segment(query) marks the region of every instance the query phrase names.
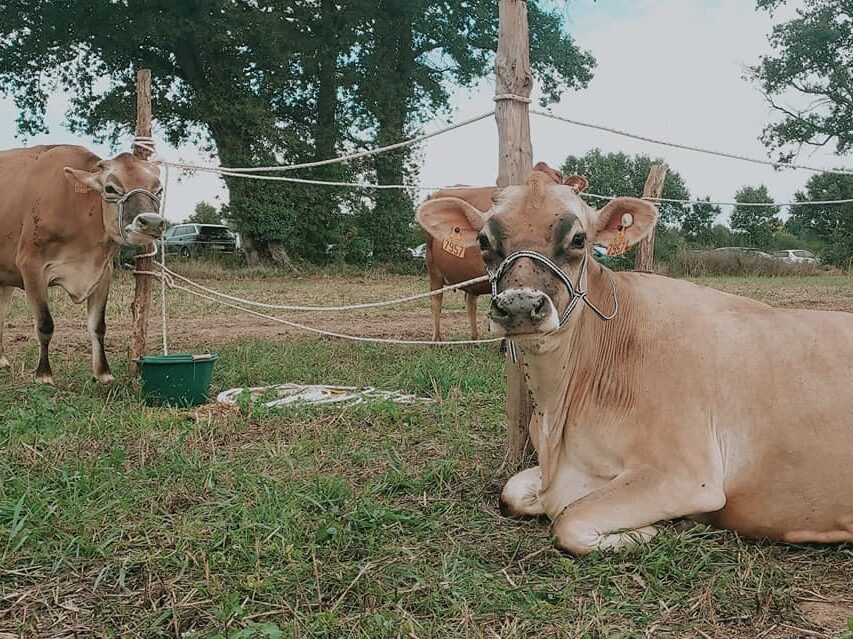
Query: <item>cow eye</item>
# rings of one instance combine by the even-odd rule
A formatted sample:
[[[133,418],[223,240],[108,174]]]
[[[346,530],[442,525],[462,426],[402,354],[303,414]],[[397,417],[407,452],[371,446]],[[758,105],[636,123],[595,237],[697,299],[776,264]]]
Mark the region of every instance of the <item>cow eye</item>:
[[[106,185],[105,190],[106,194],[117,195],[120,193],[118,191],[114,186],[110,185]]]
[[[491,249],[491,245],[488,238],[485,234],[481,233],[477,237],[481,251],[487,251]]]
[[[579,232],[573,236],[571,243],[572,248],[582,248],[585,246],[586,236],[585,232]]]

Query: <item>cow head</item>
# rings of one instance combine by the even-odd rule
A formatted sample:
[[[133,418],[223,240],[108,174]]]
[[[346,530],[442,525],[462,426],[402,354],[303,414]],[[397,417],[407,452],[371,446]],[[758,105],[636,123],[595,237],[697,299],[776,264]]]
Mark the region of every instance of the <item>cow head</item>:
[[[476,243],[493,278],[493,298],[489,313],[493,331],[507,335],[544,334],[557,329],[573,313],[581,313],[578,292],[586,289],[592,243],[608,244],[617,233],[624,233],[628,244],[633,245],[650,233],[657,220],[657,209],[648,202],[632,197],[615,198],[599,211],[587,205],[578,194],[587,186],[584,178],[569,178],[565,184],[556,184],[551,177],[540,171],[534,171],[524,185],[503,188],[494,196],[491,210],[484,214],[463,200],[452,198],[441,198],[425,202],[417,211],[418,221],[438,239],[447,238],[457,226],[465,222],[477,231]],[[608,291],[590,292],[597,299],[607,299]]]
[[[64,167],[65,178],[74,185],[76,190],[95,191],[101,196],[104,228],[111,239],[120,244],[146,245],[160,237],[165,226],[165,221],[159,213],[162,190],[158,167],[154,164],[138,158],[128,153],[123,153],[112,159],[100,161],[95,172]]]

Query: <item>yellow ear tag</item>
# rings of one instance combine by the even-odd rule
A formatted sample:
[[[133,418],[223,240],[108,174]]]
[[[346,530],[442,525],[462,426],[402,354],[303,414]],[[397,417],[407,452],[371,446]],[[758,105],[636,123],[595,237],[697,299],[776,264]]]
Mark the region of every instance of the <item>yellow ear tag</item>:
[[[465,247],[461,237],[461,230],[459,227],[455,227],[449,237],[442,242],[442,249],[446,252],[458,258],[463,258],[465,253]]]
[[[75,183],[74,186],[74,191],[77,193],[85,194],[89,191],[88,187],[80,183]]]
[[[629,247],[626,232],[625,230],[633,224],[633,216],[629,213],[625,213],[622,217],[621,224],[617,227],[617,231],[615,235],[608,245],[607,250],[608,256],[620,256],[626,253]]]

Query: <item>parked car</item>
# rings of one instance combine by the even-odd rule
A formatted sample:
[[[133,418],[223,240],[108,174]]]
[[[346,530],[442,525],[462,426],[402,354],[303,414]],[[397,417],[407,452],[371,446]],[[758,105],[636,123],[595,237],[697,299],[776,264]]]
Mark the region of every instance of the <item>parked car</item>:
[[[746,257],[752,257],[766,259],[773,259],[773,256],[761,250],[749,247],[722,247],[714,249],[714,253],[718,253]]]
[[[592,245],[593,256],[595,260],[612,270],[629,270],[634,267],[633,260],[625,255],[617,256],[610,256],[607,252],[607,248],[600,245]]]
[[[168,255],[178,253],[181,257],[188,258],[200,252],[232,253],[237,250],[237,237],[225,225],[199,224],[179,224],[166,230],[161,241],[161,245]]]
[[[815,254],[807,250],[801,249],[787,249],[783,250],[775,251],[773,256],[783,261],[791,263],[800,263],[819,264],[820,260]]]
[[[407,249],[409,256],[413,259],[425,259],[426,253],[426,244],[424,243],[413,248],[408,246]]]

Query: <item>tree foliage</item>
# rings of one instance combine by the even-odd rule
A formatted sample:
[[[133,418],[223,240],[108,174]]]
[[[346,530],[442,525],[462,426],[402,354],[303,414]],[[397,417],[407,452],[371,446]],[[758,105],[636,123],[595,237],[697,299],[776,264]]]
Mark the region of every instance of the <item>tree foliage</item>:
[[[220,211],[212,205],[204,201],[196,204],[194,211],[186,220],[187,223],[205,224],[222,224],[222,217]]]
[[[601,195],[612,196],[620,196],[627,195],[641,197],[650,168],[653,163],[664,163],[659,159],[653,159],[645,155],[629,155],[621,152],[615,153],[604,153],[599,149],[592,149],[581,157],[569,156],[562,165],[564,175],[580,174],[589,180],[591,192]],[[670,168],[667,173],[661,198],[672,199],[690,199],[690,194],[682,175]],[[660,207],[661,223],[671,225],[679,225],[689,210],[689,206],[664,202]]]
[[[736,205],[731,215],[730,222],[732,230],[743,235],[747,244],[752,247],[766,249],[770,247],[773,234],[781,227],[781,220],[777,217],[780,210],[778,206],[769,206],[753,207]],[[734,200],[740,204],[757,203],[764,203],[773,204],[773,200],[768,191],[766,186],[762,185],[757,187],[745,186],[738,190]]]
[[[764,131],[764,142],[774,149],[792,145],[822,146],[833,143],[838,154],[848,153],[853,147],[853,39],[853,4],[848,0],[803,0],[795,18],[775,26],[770,37],[773,54],[765,56],[750,70],[773,107],[782,119],[769,125]],[[757,7],[771,12],[786,4],[789,0],[757,0]],[[793,152],[782,158],[791,158]]]
[[[824,259],[838,266],[849,268],[853,259],[853,205],[847,204],[834,205],[804,206],[792,207],[791,216],[786,224],[786,228],[798,237],[807,239],[816,238],[824,244],[822,252]],[[796,201],[821,200],[853,199],[853,176],[824,173],[813,175],[806,184],[804,192],[797,192]]]
[[[706,197],[705,201],[688,206],[686,211],[681,221],[681,229],[684,237],[692,246],[708,246],[712,244],[713,237],[712,232],[712,226],[715,220],[721,213],[720,207],[710,203],[710,197]]]
[[[0,3],[0,92],[13,96],[20,113],[18,128],[23,134],[43,131],[47,97],[61,91],[70,97],[66,123],[74,131],[114,141],[133,128],[135,69],[152,68],[154,112],[157,129],[173,144],[188,141],[203,143],[226,167],[320,160],[357,148],[393,143],[414,133],[437,113],[448,115],[450,90],[455,86],[471,86],[492,71],[497,31],[497,6],[493,0],[366,0],[281,3],[270,0],[195,0],[187,2],[129,0],[105,3],[100,0],[10,0]],[[404,192],[354,193],[326,188],[225,178],[231,199],[224,212],[256,246],[273,244],[304,258],[323,259],[326,244],[335,242],[354,215],[366,242],[375,245],[378,258],[394,257],[411,218],[412,201]],[[531,65],[548,101],[557,99],[563,90],[586,87],[594,62],[563,30],[561,14],[547,10],[548,2],[529,1],[531,31]],[[395,184],[417,176],[410,152],[402,151],[358,163],[322,167],[299,174],[304,177],[338,180],[355,177]]]

